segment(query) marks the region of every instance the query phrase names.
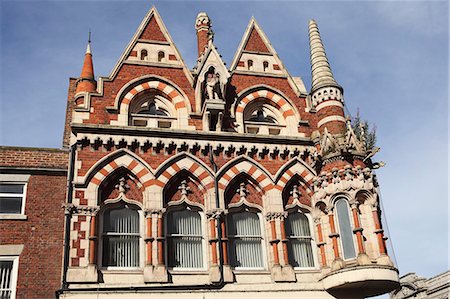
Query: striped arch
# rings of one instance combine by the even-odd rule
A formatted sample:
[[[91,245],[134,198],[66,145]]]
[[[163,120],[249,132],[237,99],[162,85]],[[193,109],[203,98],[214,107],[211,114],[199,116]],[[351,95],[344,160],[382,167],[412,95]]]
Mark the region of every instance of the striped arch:
[[[117,120],[111,120],[110,125],[119,125],[124,126],[128,125],[129,117],[129,108],[130,104],[135,97],[141,93],[148,90],[156,90],[165,95],[170,103],[172,112],[176,115],[170,115],[178,120],[174,123],[176,128],[188,128],[188,120],[191,107],[189,100],[185,93],[174,83],[162,77],[154,75],[147,75],[134,79],[123,86],[116,96],[114,106],[112,107],[108,107],[108,109],[117,109],[119,113]]]
[[[275,183],[275,188],[282,191],[286,185],[296,174],[300,176],[304,181],[307,191],[309,195],[312,195],[313,191],[310,187],[313,183],[313,180],[316,174],[310,168],[297,158],[296,158],[286,163],[283,167],[281,167],[276,176]]]
[[[111,157],[111,154],[103,160],[103,167],[97,170],[96,172],[90,180],[88,186],[89,190],[97,189],[100,185],[104,179],[105,179],[116,170],[122,167],[128,170],[137,177],[142,186],[146,187],[150,185],[153,180],[153,175],[146,165],[141,161],[137,159],[128,153],[128,151],[123,151],[121,155],[113,155],[116,157]]]
[[[122,100],[120,107],[120,114],[128,114],[129,105],[133,98],[138,94],[146,90],[155,89],[161,92],[167,96],[175,106],[176,110],[186,110],[187,114],[188,105],[187,101],[180,92],[179,92],[172,86],[163,82],[155,80],[142,83],[136,86],[127,93]]]
[[[257,162],[245,157],[238,157],[238,158],[227,163],[222,169],[219,173],[220,178],[218,182],[219,189],[224,191],[230,182],[237,176],[241,173],[245,173],[255,180],[263,191],[265,193],[273,189],[273,183],[271,178],[267,171]]]
[[[205,189],[206,190],[213,188],[214,182],[213,176],[211,170],[200,161],[195,158],[189,154],[185,153],[181,153],[181,154],[171,158],[167,161],[157,170],[155,182],[154,183],[158,186],[162,188],[168,183],[171,178],[177,175],[180,171],[185,170],[190,173],[199,180],[200,184],[199,189],[201,190]]]

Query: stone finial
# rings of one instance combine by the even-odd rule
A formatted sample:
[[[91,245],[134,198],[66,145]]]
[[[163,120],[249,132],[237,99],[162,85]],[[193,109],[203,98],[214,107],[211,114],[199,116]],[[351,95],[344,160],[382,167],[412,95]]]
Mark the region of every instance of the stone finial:
[[[301,196],[301,194],[298,189],[300,187],[296,184],[294,184],[292,190],[291,189],[290,193],[292,196],[294,201],[298,201],[300,196]]]
[[[121,196],[125,194],[130,187],[126,182],[126,179],[123,177],[119,179],[119,184],[116,185],[115,188],[118,189],[119,193]]]
[[[309,20],[309,32],[310,52],[311,66],[312,82],[311,93],[318,89],[322,87],[328,86],[332,86],[336,87],[341,88],[335,80],[330,67],[325,51],[320,35],[317,24],[314,20]]]
[[[247,193],[247,191],[246,186],[244,182],[240,183],[239,187],[236,191],[236,193],[238,193],[241,199],[245,200]]]
[[[188,187],[187,182],[188,181],[185,180],[181,181],[180,185],[177,189],[181,191],[181,196],[183,197],[187,197],[189,190],[190,192],[190,187]]]

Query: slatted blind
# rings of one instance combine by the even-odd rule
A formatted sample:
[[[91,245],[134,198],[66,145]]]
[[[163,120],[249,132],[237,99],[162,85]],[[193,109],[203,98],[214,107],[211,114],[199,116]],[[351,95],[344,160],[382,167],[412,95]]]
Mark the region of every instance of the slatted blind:
[[[170,267],[187,268],[203,268],[202,237],[201,215],[198,212],[187,210],[182,211],[175,211],[168,214],[168,232],[169,230],[168,239],[169,237],[168,247],[169,265]]]
[[[289,261],[292,266],[297,267],[314,267],[314,258],[311,244],[312,240],[310,229],[309,221],[306,215],[299,213],[289,213],[286,224],[286,231],[290,242],[288,248]]]
[[[229,234],[231,245],[231,262],[233,267],[250,268],[263,268],[262,249],[262,242],[261,225],[260,220],[257,214],[248,212],[242,212],[240,213],[232,213],[228,220]]]
[[[122,267],[139,267],[139,215],[137,211],[129,208],[123,208],[106,210],[104,214],[103,245],[103,266]]]
[[[12,290],[12,277],[13,261],[0,261],[0,298],[3,299],[7,299],[11,298]]]

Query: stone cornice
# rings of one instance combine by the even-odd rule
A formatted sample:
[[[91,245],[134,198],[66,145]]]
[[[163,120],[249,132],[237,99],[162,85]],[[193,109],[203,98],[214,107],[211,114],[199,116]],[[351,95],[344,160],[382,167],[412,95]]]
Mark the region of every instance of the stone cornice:
[[[265,144],[296,145],[313,146],[312,138],[303,137],[281,136],[277,135],[271,136],[261,136],[250,134],[242,134],[231,132],[210,132],[181,130],[170,130],[154,128],[127,127],[106,125],[90,124],[77,124],[71,123],[72,131],[76,136],[79,133],[88,133],[114,135],[152,137],[156,137],[174,139],[187,139],[191,140],[219,141],[249,142]]]

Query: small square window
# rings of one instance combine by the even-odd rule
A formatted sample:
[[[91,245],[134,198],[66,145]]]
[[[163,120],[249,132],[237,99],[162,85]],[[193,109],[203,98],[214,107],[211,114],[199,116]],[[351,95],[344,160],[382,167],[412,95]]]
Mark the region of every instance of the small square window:
[[[24,214],[25,207],[26,183],[1,182],[0,185],[0,216],[3,214]]]
[[[16,286],[17,282],[18,262],[18,257],[14,256],[0,256],[0,298],[11,299],[16,298]]]

